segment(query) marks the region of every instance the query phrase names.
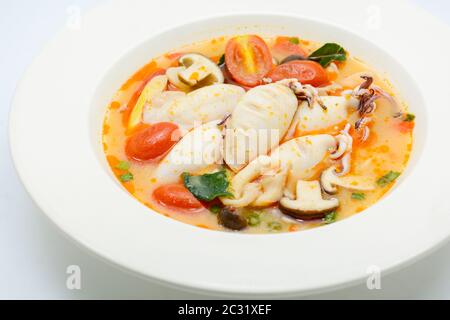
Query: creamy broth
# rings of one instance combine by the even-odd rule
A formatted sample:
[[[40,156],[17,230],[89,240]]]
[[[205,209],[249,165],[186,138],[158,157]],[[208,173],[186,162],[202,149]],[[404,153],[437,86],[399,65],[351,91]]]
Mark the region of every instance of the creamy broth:
[[[374,183],[373,190],[355,190],[339,187],[337,193],[332,195],[322,192],[323,199],[335,198],[339,200],[339,206],[324,217],[311,220],[296,219],[280,210],[277,202],[266,207],[258,208],[247,206],[239,209],[239,213],[249,224],[239,232],[247,233],[290,232],[303,230],[323,225],[349,217],[366,209],[382,198],[395,185],[394,181],[380,182],[380,178],[391,172],[400,173],[404,171],[409,159],[412,147],[414,119],[408,112],[407,107],[397,96],[391,84],[368,65],[348,52],[346,60],[332,63],[338,68],[326,67],[328,78],[335,86],[330,88],[326,94],[333,96],[339,96],[364,82],[358,75],[363,74],[372,76],[374,84],[390,95],[403,114],[393,117],[393,102],[388,99],[381,98],[376,100],[376,109],[370,116],[370,135],[364,143],[353,137],[353,147],[351,151],[351,169],[349,175],[363,176]],[[126,155],[125,146],[132,132],[127,129],[127,121],[132,108],[130,101],[136,100],[139,96],[136,92],[143,87],[151,74],[158,72],[162,74],[170,67],[178,66],[178,58],[185,53],[199,53],[218,63],[224,53],[227,43],[233,37],[221,37],[182,47],[154,59],[128,79],[116,93],[107,109],[103,127],[103,146],[106,157],[113,173],[128,192],[146,206],[168,217],[203,228],[218,230],[230,230],[218,222],[218,213],[220,201],[216,199],[195,212],[187,212],[163,205],[154,200],[152,196],[154,190],[161,184],[155,177],[153,173],[163,158],[147,161],[134,161]],[[344,122],[312,132],[302,131],[301,119],[297,127],[296,136],[325,134],[337,136],[347,123],[354,124],[359,118],[358,112],[353,112]],[[308,55],[323,45],[315,42],[300,39],[291,43],[297,45]],[[327,161],[315,175],[305,180],[320,180],[320,173],[334,162]],[[277,37],[264,39],[271,51],[276,45]],[[229,181],[237,173],[229,173]],[[283,143],[295,137],[285,137]],[[149,210],[148,214],[155,214]]]

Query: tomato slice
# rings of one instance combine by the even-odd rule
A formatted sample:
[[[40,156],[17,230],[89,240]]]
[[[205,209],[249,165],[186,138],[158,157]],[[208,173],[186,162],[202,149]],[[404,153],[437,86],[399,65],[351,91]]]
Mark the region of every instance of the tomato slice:
[[[128,125],[129,117],[141,94],[148,82],[158,75],[164,75],[166,70],[161,68],[157,68],[144,77],[141,84],[138,88],[133,94],[127,104],[127,106],[123,113],[122,120],[124,125],[126,126]]]
[[[169,184],[167,185],[163,185],[159,187],[153,191],[153,198],[160,204],[166,207],[174,209],[183,209],[189,211],[195,211],[203,209],[203,205],[184,185],[180,184]]]
[[[323,86],[329,84],[329,80],[326,72],[324,68],[318,63],[314,61],[304,60],[295,60],[297,61],[292,61],[279,65],[271,71],[267,77],[274,81],[278,81],[284,79],[295,78],[299,80],[302,84],[309,84],[313,86],[318,87]]]
[[[161,122],[146,127],[136,132],[128,138],[125,148],[125,152],[129,159],[140,161],[152,160],[158,158],[166,153],[180,138],[180,134],[178,130],[178,126],[176,124],[168,122]]]
[[[253,87],[261,84],[263,79],[271,69],[273,65],[270,51],[263,39],[255,35],[246,35],[244,36],[238,36],[229,40],[226,46],[225,53],[225,63],[233,79],[239,83],[245,86]]]
[[[273,56],[279,61],[280,61],[288,56],[293,55],[298,55],[306,58],[307,54],[301,47],[298,43],[294,43],[293,39],[299,39],[290,37],[280,36],[282,37],[277,37],[271,51]]]

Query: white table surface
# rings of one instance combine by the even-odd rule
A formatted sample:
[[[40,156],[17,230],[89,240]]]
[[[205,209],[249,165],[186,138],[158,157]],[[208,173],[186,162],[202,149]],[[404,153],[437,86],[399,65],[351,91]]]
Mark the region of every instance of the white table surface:
[[[127,274],[94,258],[59,233],[36,206],[24,189],[15,172],[9,152],[7,132],[9,108],[16,84],[28,65],[46,42],[66,23],[70,14],[79,9],[83,11],[106,0],[0,0],[0,299],[103,299],[107,298],[118,299],[122,298],[133,299],[198,299],[209,297],[197,294],[189,293],[147,282],[132,275]],[[416,299],[450,299],[450,243],[443,247],[415,264],[392,274],[383,276],[381,290],[368,290],[364,284],[336,291],[310,296],[304,298],[335,299],[395,299],[399,298]],[[418,5],[450,24],[450,0],[412,0]],[[66,268],[70,265],[80,265],[82,272],[82,290],[67,290],[66,285]],[[223,1],[217,1],[218,5],[223,5]],[[39,161],[38,154],[35,161]]]

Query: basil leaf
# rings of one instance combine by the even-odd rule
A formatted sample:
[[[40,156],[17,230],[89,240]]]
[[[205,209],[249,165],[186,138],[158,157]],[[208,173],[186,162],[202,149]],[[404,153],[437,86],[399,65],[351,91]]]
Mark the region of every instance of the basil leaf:
[[[183,181],[186,188],[197,198],[201,200],[207,201],[211,201],[216,198],[220,196],[232,196],[232,194],[228,191],[229,183],[227,175],[225,170],[223,170],[213,173],[194,176],[186,172],[182,174]]]
[[[365,198],[365,194],[363,193],[352,193],[351,198],[355,200],[364,200]]]
[[[331,62],[336,61],[346,61],[346,53],[344,49],[339,45],[335,43],[327,43],[309,55],[308,59],[315,61],[321,64],[322,67],[327,67]]]
[[[385,187],[386,186],[395,180],[399,177],[401,173],[400,172],[390,171],[389,172],[377,180],[377,184],[381,187]]]
[[[330,224],[336,221],[337,215],[336,211],[333,211],[329,213],[322,219],[325,224]]]
[[[119,176],[121,177],[119,177],[122,182],[128,182],[134,179],[134,178],[132,174],[133,173],[128,172],[126,173]]]

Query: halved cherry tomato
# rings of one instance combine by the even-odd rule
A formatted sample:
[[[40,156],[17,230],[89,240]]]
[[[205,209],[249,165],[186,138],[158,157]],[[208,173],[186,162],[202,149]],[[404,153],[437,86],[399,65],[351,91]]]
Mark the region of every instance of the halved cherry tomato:
[[[180,136],[177,125],[169,122],[160,122],[141,129],[128,138],[125,149],[128,158],[139,161],[153,160],[163,155],[179,140]]]
[[[182,209],[190,211],[195,211],[203,208],[202,203],[186,188],[181,184],[169,184],[167,185],[163,185],[159,187],[153,191],[153,198],[160,204],[167,207],[175,209]]]
[[[296,61],[292,61],[279,65],[270,72],[267,77],[271,79],[275,82],[284,79],[295,78],[299,80],[302,84],[309,84],[316,87],[322,86],[328,84],[329,80],[326,72],[324,68],[318,63],[314,61],[304,60],[301,61],[297,60]]]
[[[263,39],[255,35],[246,35],[244,36],[238,36],[229,40],[226,46],[225,53],[225,62],[228,69],[234,80],[235,80],[240,84],[251,87],[252,87],[262,84],[262,78],[266,76],[273,66],[271,53]]]
[[[279,61],[280,61],[288,56],[293,55],[298,55],[306,58],[307,57],[307,53],[300,47],[300,45],[293,42],[292,39],[297,39],[295,38],[288,37],[282,36],[278,37],[277,37],[271,51],[273,56]]]
[[[142,83],[135,92],[134,92],[129,101],[126,108],[123,113],[122,117],[122,121],[125,126],[129,125],[128,124],[129,118],[131,113],[147,83],[156,76],[165,74],[165,69],[157,68],[143,78]]]

